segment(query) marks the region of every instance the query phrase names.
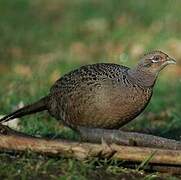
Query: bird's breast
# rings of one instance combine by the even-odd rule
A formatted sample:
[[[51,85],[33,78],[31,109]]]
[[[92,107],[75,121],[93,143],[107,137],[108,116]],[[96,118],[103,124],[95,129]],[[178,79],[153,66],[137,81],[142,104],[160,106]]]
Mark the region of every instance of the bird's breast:
[[[72,124],[82,126],[90,127],[105,128],[112,128],[119,127],[129,121],[136,117],[144,108],[148,103],[151,96],[151,89],[144,89],[140,87],[133,87],[135,86],[129,87],[111,86],[107,84],[103,86],[97,86],[96,89],[86,89],[83,93],[78,92],[69,98],[67,102],[69,105],[66,111],[67,116],[65,118],[68,122],[68,124]]]

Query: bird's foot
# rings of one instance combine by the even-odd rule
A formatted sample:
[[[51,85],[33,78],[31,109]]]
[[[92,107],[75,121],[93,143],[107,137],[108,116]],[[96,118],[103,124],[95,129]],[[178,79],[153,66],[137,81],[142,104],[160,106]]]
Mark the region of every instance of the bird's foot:
[[[111,145],[107,143],[105,139],[103,137],[101,138],[101,142],[103,149],[103,151],[101,151],[101,155],[103,155],[107,158],[109,159],[113,157],[116,152],[112,147]]]

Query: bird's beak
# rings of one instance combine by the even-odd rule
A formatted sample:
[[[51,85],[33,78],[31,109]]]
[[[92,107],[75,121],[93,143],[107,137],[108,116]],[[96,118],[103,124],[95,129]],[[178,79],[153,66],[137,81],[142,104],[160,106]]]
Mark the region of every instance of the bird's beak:
[[[166,61],[160,66],[160,70],[164,68],[166,66],[170,64],[176,64],[176,60],[172,58],[168,57]]]
[[[167,61],[165,62],[168,64],[176,64],[176,60],[172,58],[168,57]]]

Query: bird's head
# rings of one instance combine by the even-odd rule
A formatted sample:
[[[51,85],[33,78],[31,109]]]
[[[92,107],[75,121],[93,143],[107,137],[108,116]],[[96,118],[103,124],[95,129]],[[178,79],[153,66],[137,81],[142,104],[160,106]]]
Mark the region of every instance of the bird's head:
[[[148,87],[153,87],[157,78],[158,73],[165,67],[169,64],[174,64],[177,62],[172,58],[170,57],[166,54],[161,51],[153,51],[144,55],[141,59],[137,66],[129,70],[128,73],[129,75],[143,86]]]
[[[170,57],[166,54],[161,51],[153,51],[151,52],[150,52],[144,55],[141,59],[141,60],[138,65],[137,68],[142,71],[147,72],[153,75],[157,75],[161,70],[169,64],[174,64],[177,62],[172,58]]]

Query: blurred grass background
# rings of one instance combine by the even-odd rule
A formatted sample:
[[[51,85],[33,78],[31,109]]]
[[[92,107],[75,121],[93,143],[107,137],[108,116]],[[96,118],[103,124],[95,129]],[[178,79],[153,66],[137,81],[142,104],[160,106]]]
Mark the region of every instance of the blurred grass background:
[[[181,119],[181,11],[181,1],[177,0],[154,0],[150,1],[142,0],[137,1],[131,0],[124,1],[120,0],[108,1],[110,0],[75,0],[71,1],[61,0],[38,0],[34,1],[26,0],[0,0],[0,104],[0,114],[5,114],[11,111],[21,102],[25,104],[35,101],[48,93],[50,87],[59,77],[73,69],[82,65],[90,63],[103,62],[109,62],[133,66],[138,62],[140,56],[146,52],[155,49],[159,49],[167,53],[177,60],[177,65],[168,67],[161,73],[156,85],[152,100],[145,112],[126,127],[130,130],[144,131],[155,134],[173,138],[180,139]],[[31,116],[24,117],[20,123],[21,131],[34,135],[47,136],[59,136],[74,138],[74,133],[64,128],[56,121],[45,113]],[[78,173],[76,170],[64,171],[61,169],[56,174],[71,178],[71,174]],[[89,177],[86,172],[91,171],[91,166],[76,177],[80,178]],[[18,174],[0,170],[0,176],[6,176],[15,174],[18,178],[21,173]],[[9,164],[1,163],[0,168],[5,170]],[[9,168],[14,172],[17,167],[16,163]],[[80,162],[71,161],[73,167]],[[21,168],[28,166],[26,163]],[[50,169],[49,174],[54,173]],[[29,162],[33,161],[30,157]],[[22,156],[19,161],[22,162]],[[48,161],[57,161],[49,159]],[[31,169],[34,170],[33,164]]]

